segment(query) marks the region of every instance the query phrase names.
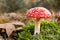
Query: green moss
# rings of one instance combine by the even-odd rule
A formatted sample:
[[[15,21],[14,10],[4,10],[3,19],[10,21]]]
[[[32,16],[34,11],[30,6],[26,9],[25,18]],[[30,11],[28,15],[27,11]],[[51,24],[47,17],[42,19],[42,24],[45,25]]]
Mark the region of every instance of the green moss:
[[[34,23],[30,23],[23,27],[24,31],[23,32],[19,32],[18,35],[18,40],[39,40],[37,39],[42,40],[60,40],[59,36],[60,38],[60,28],[55,22],[51,21],[44,21],[42,22],[41,23],[41,28],[39,36],[39,37],[38,39],[37,35],[33,35],[34,33],[34,26],[35,24]]]

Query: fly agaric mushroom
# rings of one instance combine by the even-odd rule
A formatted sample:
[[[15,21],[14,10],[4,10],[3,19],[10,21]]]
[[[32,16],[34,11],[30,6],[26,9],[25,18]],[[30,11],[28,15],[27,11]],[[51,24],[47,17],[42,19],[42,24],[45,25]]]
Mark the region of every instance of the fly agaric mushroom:
[[[33,18],[37,19],[36,20],[35,25],[35,30],[34,34],[39,34],[40,32],[40,19],[43,18],[51,18],[51,14],[49,10],[43,7],[36,7],[34,8],[29,9],[31,10],[27,10],[27,16]]]

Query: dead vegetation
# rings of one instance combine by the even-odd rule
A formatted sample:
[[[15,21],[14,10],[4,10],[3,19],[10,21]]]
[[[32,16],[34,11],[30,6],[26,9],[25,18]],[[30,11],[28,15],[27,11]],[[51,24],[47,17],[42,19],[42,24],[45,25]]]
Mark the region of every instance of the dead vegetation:
[[[60,11],[57,12],[53,10],[51,10],[52,15],[52,19],[56,22],[60,22]]]

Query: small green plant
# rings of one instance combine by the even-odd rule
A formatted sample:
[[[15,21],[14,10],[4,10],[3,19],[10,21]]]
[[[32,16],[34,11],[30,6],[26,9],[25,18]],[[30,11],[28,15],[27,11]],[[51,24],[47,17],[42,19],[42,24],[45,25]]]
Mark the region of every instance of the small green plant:
[[[24,31],[27,31],[28,33],[28,31],[32,34],[34,34],[34,23],[30,23],[23,27]]]
[[[40,31],[41,31],[39,35],[39,39],[37,35],[33,35],[34,31],[34,26],[35,24],[34,23],[30,23],[23,27],[24,31],[18,33],[18,40],[39,40],[37,39],[42,40],[60,40],[60,28],[55,22],[51,21],[45,21],[41,22],[41,27]]]

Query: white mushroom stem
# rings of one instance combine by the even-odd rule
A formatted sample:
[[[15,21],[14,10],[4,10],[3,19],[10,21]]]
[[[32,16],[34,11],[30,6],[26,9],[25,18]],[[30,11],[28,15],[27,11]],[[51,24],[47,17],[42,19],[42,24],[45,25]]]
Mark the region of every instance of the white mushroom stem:
[[[40,18],[41,21],[44,21],[44,18]]]
[[[39,34],[40,32],[40,18],[36,18],[35,26],[35,30],[34,34]]]

